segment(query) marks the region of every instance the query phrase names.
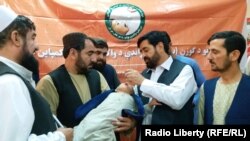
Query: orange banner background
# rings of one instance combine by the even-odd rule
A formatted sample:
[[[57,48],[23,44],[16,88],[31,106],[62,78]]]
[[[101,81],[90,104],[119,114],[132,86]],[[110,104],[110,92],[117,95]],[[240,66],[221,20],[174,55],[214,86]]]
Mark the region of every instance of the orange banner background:
[[[121,79],[123,71],[129,68],[136,69],[140,71],[145,67],[144,63],[136,46],[136,42],[139,36],[153,30],[165,30],[170,34],[175,54],[181,54],[196,59],[205,75],[209,79],[217,74],[210,71],[210,65],[204,56],[209,52],[206,48],[206,42],[210,35],[217,31],[228,30],[235,30],[241,32],[245,18],[246,12],[246,0],[211,0],[207,1],[201,0],[155,0],[151,1],[137,0],[76,0],[24,0],[20,1],[6,0],[0,0],[0,4],[6,5],[10,7],[19,14],[25,15],[31,18],[35,23],[37,27],[37,40],[40,49],[37,54],[40,64],[40,75],[42,76],[54,69],[64,62],[61,52],[62,48],[62,36],[70,32],[79,31],[93,37],[101,37],[107,39],[110,49],[108,53],[108,63],[112,64],[116,69]],[[131,13],[136,12],[133,6],[138,7],[144,13],[145,23],[138,35],[128,40],[120,39],[111,34],[106,24],[107,20],[105,18],[111,7],[120,4],[131,4],[132,10],[128,8]],[[125,21],[137,23],[135,20],[128,15],[124,15],[125,12],[118,13],[118,17],[128,18]]]

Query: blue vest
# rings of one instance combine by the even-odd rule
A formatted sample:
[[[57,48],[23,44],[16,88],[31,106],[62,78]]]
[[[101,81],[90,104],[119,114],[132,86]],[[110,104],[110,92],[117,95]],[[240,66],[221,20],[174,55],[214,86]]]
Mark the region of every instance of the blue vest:
[[[240,81],[234,98],[227,114],[225,118],[225,123],[226,125],[239,124],[250,124],[250,114],[249,110],[250,104],[250,76],[243,74],[243,75]],[[204,84],[204,89],[205,103],[204,112],[205,110],[204,117],[204,124],[213,124],[213,102],[215,91],[216,84],[219,78],[213,78],[215,79],[207,80]]]

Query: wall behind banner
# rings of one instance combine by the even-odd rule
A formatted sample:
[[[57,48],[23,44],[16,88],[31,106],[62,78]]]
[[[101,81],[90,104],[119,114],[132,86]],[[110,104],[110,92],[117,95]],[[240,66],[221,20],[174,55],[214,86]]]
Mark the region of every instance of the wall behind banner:
[[[18,13],[30,17],[35,23],[37,27],[37,39],[40,49],[37,54],[40,64],[40,75],[43,76],[65,62],[62,56],[62,37],[67,33],[77,31],[83,32],[94,37],[102,37],[107,39],[110,47],[108,54],[108,63],[112,64],[117,70],[121,79],[123,80],[123,74],[124,70],[131,68],[141,71],[145,66],[140,54],[136,46],[136,42],[139,36],[146,33],[151,30],[166,30],[171,36],[174,50],[173,53],[188,56],[196,59],[207,78],[217,75],[210,71],[210,66],[205,57],[208,52],[206,48],[206,42],[210,35],[217,31],[228,30],[235,30],[241,32],[243,27],[244,20],[246,13],[246,0],[211,0],[207,1],[195,0],[161,0],[147,1],[139,0],[135,1],[131,0],[43,0],[26,0],[20,1],[4,0],[0,0],[0,3],[8,6]],[[116,25],[120,25],[124,32],[116,30]]]

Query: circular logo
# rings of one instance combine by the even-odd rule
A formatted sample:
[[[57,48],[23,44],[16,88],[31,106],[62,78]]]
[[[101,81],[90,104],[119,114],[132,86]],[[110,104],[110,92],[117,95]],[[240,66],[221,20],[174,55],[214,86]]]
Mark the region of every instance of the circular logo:
[[[110,7],[105,16],[105,23],[108,30],[112,35],[119,39],[124,40],[129,40],[137,36],[142,30],[145,24],[145,15],[143,11],[138,7],[134,5],[122,3],[121,4],[117,4]]]

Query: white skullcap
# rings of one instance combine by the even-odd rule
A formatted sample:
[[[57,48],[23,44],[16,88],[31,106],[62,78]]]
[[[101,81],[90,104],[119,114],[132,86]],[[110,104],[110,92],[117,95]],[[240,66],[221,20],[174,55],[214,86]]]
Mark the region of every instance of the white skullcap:
[[[12,10],[9,8],[3,5],[0,5],[0,32],[1,32],[11,24],[15,19],[18,15]]]

